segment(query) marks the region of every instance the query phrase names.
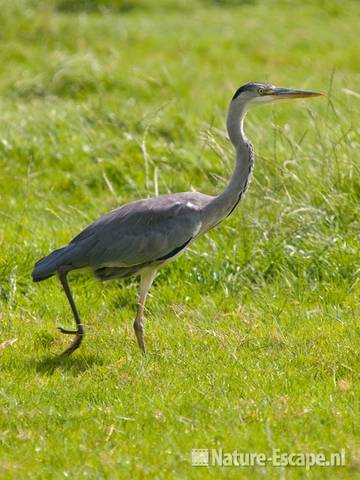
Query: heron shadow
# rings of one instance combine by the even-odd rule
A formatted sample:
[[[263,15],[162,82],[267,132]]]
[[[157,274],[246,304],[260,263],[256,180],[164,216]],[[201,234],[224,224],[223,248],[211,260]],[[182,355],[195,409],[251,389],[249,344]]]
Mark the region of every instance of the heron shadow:
[[[65,357],[48,355],[40,359],[35,362],[35,367],[36,371],[42,374],[47,375],[51,375],[55,373],[55,371],[60,370],[64,372],[68,372],[77,375],[85,372],[95,366],[103,364],[103,360],[99,357],[95,355],[88,355]]]

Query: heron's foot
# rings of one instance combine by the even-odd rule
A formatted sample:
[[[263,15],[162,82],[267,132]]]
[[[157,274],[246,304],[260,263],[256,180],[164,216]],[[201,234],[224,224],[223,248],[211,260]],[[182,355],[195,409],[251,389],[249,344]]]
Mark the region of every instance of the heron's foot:
[[[82,341],[85,334],[84,330],[83,325],[79,324],[77,330],[68,330],[61,327],[58,327],[58,329],[61,333],[66,334],[75,335],[75,337],[73,341],[70,345],[65,351],[61,353],[61,356],[68,356],[74,352],[74,351],[80,347]]]
[[[139,319],[136,319],[134,323],[134,329],[138,343],[139,346],[143,354],[146,354],[146,350],[144,338],[144,330],[143,326],[142,321],[139,321]]]
[[[80,347],[84,334],[85,333],[78,333],[74,332],[76,333],[75,338],[69,347],[63,351],[60,355],[62,357],[71,355],[74,351]]]
[[[138,343],[139,346],[143,354],[146,354],[146,349],[144,340],[143,335],[144,334],[141,334],[136,331],[135,331]]]

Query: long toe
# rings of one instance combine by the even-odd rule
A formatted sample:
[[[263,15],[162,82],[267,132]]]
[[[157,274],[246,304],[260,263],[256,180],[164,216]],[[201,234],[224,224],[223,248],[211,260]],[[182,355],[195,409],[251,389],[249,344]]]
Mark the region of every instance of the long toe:
[[[76,330],[68,330],[61,327],[57,327],[60,332],[64,334],[74,334],[72,335],[78,334],[78,331]]]
[[[78,349],[81,344],[83,338],[83,334],[79,334],[76,332],[75,331],[76,335],[75,338],[71,345],[64,351],[62,352],[60,356],[68,356],[72,354],[76,349]]]

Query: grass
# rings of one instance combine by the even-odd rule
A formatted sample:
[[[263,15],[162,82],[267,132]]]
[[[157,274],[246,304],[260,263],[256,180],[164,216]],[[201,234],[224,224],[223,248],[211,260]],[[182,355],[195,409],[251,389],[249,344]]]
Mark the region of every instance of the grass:
[[[360,11],[358,1],[271,1],[263,2],[159,1],[52,1],[2,0],[0,96],[0,245],[0,370],[0,477],[5,479],[116,478],[354,478],[359,475],[358,386],[359,308],[359,108],[358,41],[356,33]],[[251,185],[239,208],[223,225],[192,246],[190,251],[164,270],[156,280],[147,307],[146,335],[149,354],[141,357],[132,329],[136,300],[136,281],[101,284],[79,274],[70,279],[88,334],[81,349],[67,360],[55,357],[69,342],[54,327],[72,325],[70,310],[56,278],[34,285],[29,275],[36,259],[66,243],[93,219],[123,202],[160,193],[193,189],[209,193],[220,192],[232,172],[233,152],[224,134],[224,115],[234,89],[250,80],[268,80],[278,85],[327,91],[327,99],[264,107],[248,114],[246,132],[255,145],[257,160]],[[334,468],[257,467],[241,469],[234,467],[191,468],[191,448],[206,448],[248,452],[332,452],[346,449],[346,466]]]

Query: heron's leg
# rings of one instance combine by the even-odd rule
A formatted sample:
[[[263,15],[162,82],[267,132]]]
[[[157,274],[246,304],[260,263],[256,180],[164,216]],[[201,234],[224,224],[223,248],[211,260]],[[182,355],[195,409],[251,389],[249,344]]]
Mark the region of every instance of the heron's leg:
[[[148,293],[156,274],[157,270],[155,269],[147,269],[141,274],[140,289],[139,299],[136,318],[133,325],[139,346],[143,353],[146,353],[144,338],[144,328],[143,324],[144,318],[144,308],[147,296]]]
[[[68,330],[58,327],[61,332],[67,334],[74,334],[75,338],[71,345],[61,354],[64,355],[69,355],[79,347],[82,341],[84,334],[84,328],[82,324],[71,292],[67,279],[67,275],[70,269],[67,268],[60,268],[58,272],[59,278],[63,287],[71,307],[77,327],[77,330]]]

